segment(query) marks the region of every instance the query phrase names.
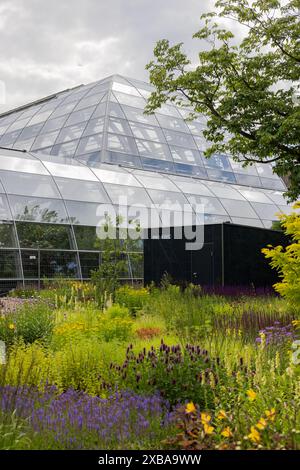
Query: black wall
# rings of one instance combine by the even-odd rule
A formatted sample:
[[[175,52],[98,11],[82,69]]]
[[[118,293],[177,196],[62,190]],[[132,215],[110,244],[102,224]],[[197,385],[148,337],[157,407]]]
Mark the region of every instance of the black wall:
[[[152,282],[159,284],[164,273],[168,273],[176,283],[190,282],[208,286],[234,285],[243,286],[268,287],[275,283],[278,279],[276,271],[271,269],[260,249],[269,244],[278,245],[285,245],[289,242],[283,233],[271,230],[225,223],[225,224],[208,225],[204,226],[204,245],[201,250],[189,251],[185,249],[186,239],[178,240],[174,238],[174,234],[171,228],[171,239],[154,239],[150,238],[144,241],[144,276],[145,284]]]

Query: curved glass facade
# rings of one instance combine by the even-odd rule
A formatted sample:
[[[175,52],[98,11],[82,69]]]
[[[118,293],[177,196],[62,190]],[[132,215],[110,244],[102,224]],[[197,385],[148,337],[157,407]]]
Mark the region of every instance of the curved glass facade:
[[[154,115],[146,116],[142,112],[152,88],[148,84],[116,76],[98,82],[66,91],[0,116],[0,217],[0,279],[33,280],[58,276],[89,279],[91,269],[95,269],[101,261],[101,244],[96,234],[96,227],[100,224],[107,206],[111,206],[120,212],[120,201],[124,200],[124,208],[129,207],[138,214],[142,208],[151,209],[155,217],[141,227],[146,229],[159,223],[161,215],[160,208],[183,206],[192,215],[193,224],[231,222],[244,225],[269,228],[278,212],[291,210],[283,197],[285,186],[280,178],[273,174],[271,165],[255,165],[246,169],[226,155],[216,155],[209,159],[204,158],[203,153],[207,145],[202,133],[206,123],[201,116],[192,123],[184,120],[186,111],[167,104]],[[124,272],[124,279],[143,280],[143,244],[132,239],[126,253],[128,270]],[[204,215],[197,212],[197,205],[204,207]],[[171,226],[177,224],[172,218]]]

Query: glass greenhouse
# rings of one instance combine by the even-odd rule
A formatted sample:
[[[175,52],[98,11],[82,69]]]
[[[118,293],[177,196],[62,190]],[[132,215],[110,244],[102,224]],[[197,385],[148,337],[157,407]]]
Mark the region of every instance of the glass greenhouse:
[[[101,223],[100,206],[111,205],[119,211],[120,198],[125,197],[126,204],[137,208],[141,205],[156,210],[158,221],[161,217],[160,208],[184,205],[193,217],[193,223],[216,224],[227,222],[253,227],[270,228],[278,213],[291,210],[282,195],[286,188],[282,180],[272,172],[272,165],[254,165],[245,169],[228,155],[215,155],[207,160],[203,154],[207,144],[202,133],[206,122],[201,115],[191,123],[184,120],[189,110],[165,104],[154,116],[142,113],[152,88],[149,84],[116,75],[94,83],[58,93],[0,115],[0,282],[31,282],[56,276],[87,279],[101,261],[101,246],[95,228]],[[133,239],[127,247],[128,270],[123,271],[123,279],[143,281],[143,241]],[[204,208],[204,214],[198,214],[195,208],[198,203]]]

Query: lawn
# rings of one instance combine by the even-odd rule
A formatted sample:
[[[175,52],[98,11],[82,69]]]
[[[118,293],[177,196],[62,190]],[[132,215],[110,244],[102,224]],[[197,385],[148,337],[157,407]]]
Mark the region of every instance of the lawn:
[[[105,310],[98,306],[93,283],[57,282],[41,291],[17,290],[1,301],[0,338],[6,344],[6,362],[0,366],[0,449],[300,449],[300,367],[297,363],[296,341],[299,336],[300,312],[282,298],[273,295],[244,294],[230,290],[230,295],[207,293],[197,286],[189,286],[184,290],[167,282],[160,288],[118,287],[113,302],[107,298]]]

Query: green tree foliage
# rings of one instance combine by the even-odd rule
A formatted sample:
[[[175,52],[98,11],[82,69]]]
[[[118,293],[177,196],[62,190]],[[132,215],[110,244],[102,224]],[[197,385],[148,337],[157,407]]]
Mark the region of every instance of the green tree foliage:
[[[154,50],[154,59],[145,67],[149,70],[151,83],[156,87],[149,99],[145,112],[150,113],[169,100],[182,107],[190,107],[190,120],[197,113],[204,113],[208,119],[204,135],[212,144],[205,154],[207,158],[216,152],[228,153],[246,166],[254,162],[274,163],[274,172],[281,176],[288,176],[290,182],[287,194],[291,200],[296,200],[300,193],[300,147],[299,143],[300,125],[299,87],[300,65],[300,54],[299,41],[300,33],[299,10],[300,4],[299,0],[282,1],[278,0],[217,0],[215,4],[217,11],[200,16],[204,26],[192,37],[208,44],[199,53],[199,62],[195,67],[182,49],[182,43],[171,45],[167,39],[159,40]],[[223,28],[216,22],[216,18],[224,24],[224,18],[230,19],[246,33],[238,44],[232,31]]]
[[[295,212],[288,215],[282,214],[280,217],[281,225],[288,236],[291,237],[292,241],[285,249],[281,246],[273,247],[270,245],[262,250],[266,257],[271,260],[271,266],[277,270],[282,281],[274,285],[275,289],[293,305],[299,309],[300,307],[300,213]],[[294,206],[295,210],[300,208],[300,202],[297,202]]]

